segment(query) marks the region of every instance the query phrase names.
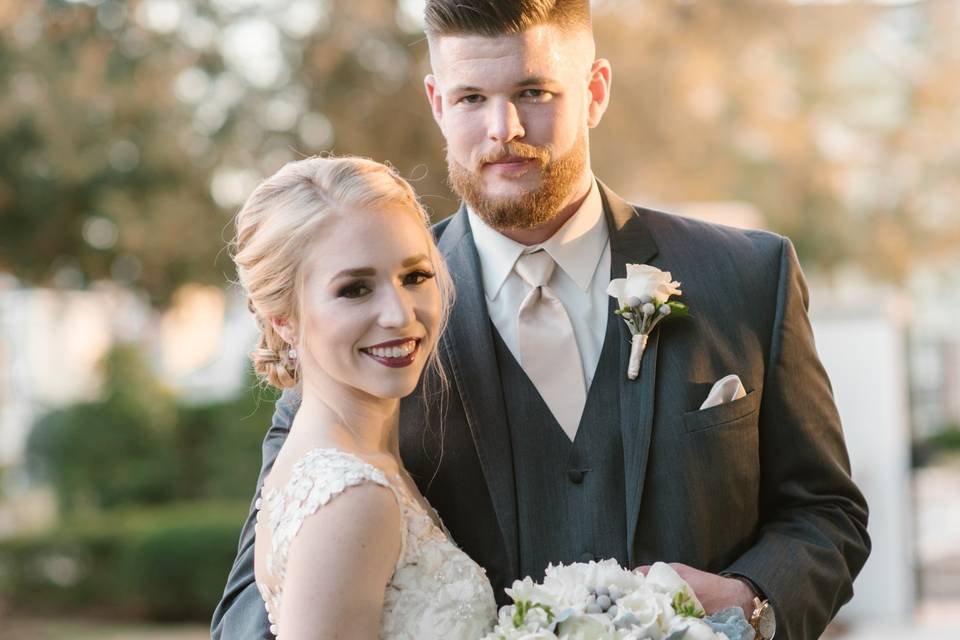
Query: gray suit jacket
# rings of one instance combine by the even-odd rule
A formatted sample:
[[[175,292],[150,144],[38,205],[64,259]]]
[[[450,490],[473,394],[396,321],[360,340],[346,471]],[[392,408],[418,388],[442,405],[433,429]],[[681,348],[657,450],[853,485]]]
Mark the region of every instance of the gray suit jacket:
[[[682,301],[690,307],[692,319],[662,323],[650,338],[638,381],[620,377],[620,432],[623,441],[629,560],[633,566],[660,560],[681,562],[713,573],[727,572],[747,577],[771,600],[778,617],[777,637],[793,640],[816,638],[852,593],[852,582],[869,555],[866,503],[850,477],[848,456],[829,381],[816,353],[807,311],[807,288],[792,246],[787,239],[767,232],[734,230],[631,206],[601,185],[611,242],[611,277],[624,277],[626,263],[647,263],[672,273],[683,285]],[[401,451],[404,461],[460,546],[487,570],[499,599],[519,571],[514,463],[477,254],[464,208],[433,228],[457,287],[457,299],[440,346],[441,360],[450,378],[449,393],[422,390],[401,405]],[[212,638],[269,638],[264,610],[253,576],[254,516],[252,510],[242,531],[237,558],[212,624]],[[299,401],[294,392],[282,396],[263,446],[262,483],[284,439]],[[714,381],[730,373],[738,374],[748,392],[744,399],[698,411]],[[624,325],[619,359],[625,373],[630,341]]]

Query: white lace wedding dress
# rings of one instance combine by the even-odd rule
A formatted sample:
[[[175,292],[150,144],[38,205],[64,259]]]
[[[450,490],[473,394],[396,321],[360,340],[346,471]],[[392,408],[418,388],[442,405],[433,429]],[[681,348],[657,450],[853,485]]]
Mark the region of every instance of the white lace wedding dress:
[[[369,482],[389,488],[397,498],[402,518],[401,549],[395,570],[386,590],[379,637],[388,640],[479,639],[494,626],[497,612],[492,588],[483,570],[452,542],[447,532],[439,528],[417,500],[410,496],[399,476],[389,478],[383,471],[353,455],[336,449],[318,448],[309,452],[295,464],[286,485],[263,492],[256,506],[258,510],[265,507],[271,538],[271,551],[265,561],[276,587],[258,581],[271,625],[270,632],[282,639],[282,630],[277,623],[276,616],[280,610],[287,557],[292,542],[304,520],[350,487]],[[258,527],[262,525],[258,511]]]

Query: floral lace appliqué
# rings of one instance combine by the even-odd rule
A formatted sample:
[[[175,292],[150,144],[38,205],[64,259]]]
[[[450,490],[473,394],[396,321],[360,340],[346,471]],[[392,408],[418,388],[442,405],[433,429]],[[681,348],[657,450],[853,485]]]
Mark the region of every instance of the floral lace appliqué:
[[[271,551],[266,562],[268,570],[276,579],[276,585],[282,585],[286,574],[286,561],[290,546],[305,519],[351,486],[371,482],[391,489],[397,499],[402,518],[401,549],[396,568],[386,590],[379,638],[387,640],[473,639],[481,637],[492,628],[496,618],[496,607],[492,589],[484,571],[453,543],[446,532],[440,529],[414,498],[408,494],[399,478],[389,479],[383,471],[351,454],[333,449],[313,449],[296,463],[285,486],[263,492],[256,506],[267,513],[271,536]],[[258,582],[271,625],[270,631],[279,638],[280,631],[276,618],[280,610],[283,589]]]

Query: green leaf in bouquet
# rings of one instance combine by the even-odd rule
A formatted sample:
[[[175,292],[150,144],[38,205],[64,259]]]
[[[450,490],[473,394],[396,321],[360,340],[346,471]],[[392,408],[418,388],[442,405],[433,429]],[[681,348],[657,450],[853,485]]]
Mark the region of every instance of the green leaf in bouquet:
[[[516,603],[513,618],[513,623],[515,628],[519,628],[525,624],[525,617],[530,610],[537,608],[541,609],[546,613],[548,620],[548,624],[553,621],[554,615],[550,606],[530,601],[520,601]]]
[[[688,588],[684,587],[676,592],[673,597],[671,604],[677,615],[689,617],[702,618],[705,616],[705,611],[693,597]]]

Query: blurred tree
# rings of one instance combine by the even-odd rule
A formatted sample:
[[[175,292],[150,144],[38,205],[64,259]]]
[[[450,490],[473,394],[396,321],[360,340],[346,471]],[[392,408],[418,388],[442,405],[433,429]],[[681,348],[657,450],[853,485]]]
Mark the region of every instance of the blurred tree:
[[[190,110],[178,101],[171,88],[175,75],[193,56],[175,38],[141,28],[130,17],[125,4],[113,2],[95,6],[30,0],[7,12],[6,21],[0,25],[0,82],[7,97],[0,108],[0,266],[31,282],[78,286],[85,280],[109,278],[142,286],[161,303],[176,285],[187,279],[211,282],[220,279],[213,267],[226,218],[212,205],[207,186],[211,169],[195,167],[178,144],[178,131],[190,123]]]
[[[153,0],[26,0],[0,9],[0,266],[27,282],[75,287],[104,277],[147,290],[156,305],[166,305],[177,286],[192,281],[223,283],[232,270],[223,248],[231,215],[258,179],[292,158],[320,152],[355,153],[393,162],[417,187],[438,220],[457,206],[445,184],[443,141],[424,101],[421,78],[428,68],[425,42],[408,9],[417,3],[391,0],[249,0],[244,2]],[[602,125],[591,134],[596,173],[629,198],[651,202],[742,200],[758,206],[773,229],[793,236],[805,261],[828,268],[855,260],[885,279],[900,280],[918,255],[950,254],[960,240],[960,222],[955,214],[960,138],[955,122],[960,92],[950,79],[960,72],[960,4],[931,1],[890,7],[864,3],[815,5],[749,0],[722,2],[599,0],[594,3],[598,49],[614,63],[613,101]]]
[[[234,398],[224,402],[205,405],[178,406],[176,425],[175,452],[178,475],[177,497],[186,501],[203,499],[248,501],[254,490],[261,463],[261,446],[264,435],[271,422],[276,393],[253,389],[252,376],[249,383]]]
[[[63,516],[102,512],[126,506],[187,501],[249,499],[259,473],[261,441],[272,416],[276,393],[252,390],[253,379],[231,400],[205,405],[182,405],[157,381],[141,351],[133,346],[119,346],[110,351],[103,364],[105,369],[103,399],[70,406],[47,414],[37,422],[27,442],[27,464],[35,479],[48,481],[55,489]]]
[[[826,270],[855,261],[880,278],[901,282],[915,261],[956,255],[960,237],[960,217],[952,213],[958,194],[957,170],[960,159],[960,130],[956,126],[960,89],[948,79],[960,71],[960,3],[924,2],[896,7],[850,2],[821,6],[751,0],[724,2],[642,2],[611,0],[595,4],[595,24],[600,55],[611,57],[614,73],[612,106],[592,139],[597,173],[627,196],[664,203],[739,199],[757,206],[771,229],[792,236],[805,263]]]
[[[104,400],[84,403],[55,411],[40,419],[30,434],[27,445],[27,462],[35,475],[50,482],[56,491],[61,511],[68,516],[134,504],[162,503],[174,499],[177,487],[177,461],[172,439],[175,413],[172,396],[157,384],[138,349],[130,346],[113,348],[104,362]]]
[[[0,85],[8,97],[0,105],[0,267],[31,283],[79,286],[94,279],[111,278],[146,290],[155,304],[165,307],[176,287],[188,281],[223,284],[232,267],[223,252],[230,216],[257,179],[295,157],[326,151],[391,159],[406,176],[417,179],[425,194],[447,194],[443,181],[441,141],[425,109],[419,82],[410,83],[411,73],[426,53],[421,34],[405,32],[397,25],[393,1],[361,0],[349,3],[295,0],[234,4],[203,0],[191,4],[106,0],[84,4],[58,1],[29,0],[0,12]],[[456,204],[452,199],[439,208],[445,213]]]

